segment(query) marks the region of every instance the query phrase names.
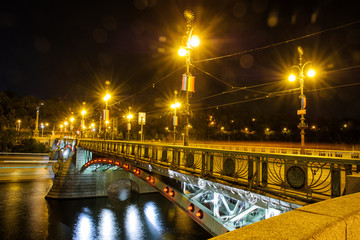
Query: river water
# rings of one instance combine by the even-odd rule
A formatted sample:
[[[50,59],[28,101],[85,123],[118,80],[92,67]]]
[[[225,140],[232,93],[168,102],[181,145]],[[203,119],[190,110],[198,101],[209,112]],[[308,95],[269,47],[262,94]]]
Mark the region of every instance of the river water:
[[[139,194],[125,190],[117,197],[62,200],[54,199],[44,199],[52,184],[51,164],[37,163],[26,163],[18,164],[14,161],[9,163],[0,158],[0,239],[87,239],[122,239],[126,240],[159,239],[207,239],[212,236],[202,228],[178,207],[169,201],[159,193],[145,194]]]

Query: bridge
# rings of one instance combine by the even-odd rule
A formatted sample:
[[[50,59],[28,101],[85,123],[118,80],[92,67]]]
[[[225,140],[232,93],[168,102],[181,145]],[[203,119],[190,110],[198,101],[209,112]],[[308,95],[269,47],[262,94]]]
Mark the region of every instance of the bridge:
[[[53,187],[46,197],[64,198],[106,196],[113,183],[127,179],[132,189],[142,193],[158,191],[171,201],[180,206],[189,216],[215,236],[231,231],[261,220],[266,219],[311,203],[318,202],[340,196],[345,193],[347,180],[352,173],[359,170],[359,152],[308,150],[305,155],[301,155],[293,150],[269,148],[241,147],[219,147],[199,145],[195,146],[183,146],[144,142],[91,140],[83,139],[76,141],[68,139],[55,142],[53,146],[54,153],[51,157],[59,160],[53,166],[56,175]]]

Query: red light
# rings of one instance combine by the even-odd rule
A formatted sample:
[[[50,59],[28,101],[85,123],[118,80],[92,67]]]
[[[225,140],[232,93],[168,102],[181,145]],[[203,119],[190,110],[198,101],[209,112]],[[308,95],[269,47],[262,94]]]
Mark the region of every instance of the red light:
[[[135,169],[132,171],[135,173],[138,171]]]
[[[147,181],[150,181],[151,179],[150,175],[149,177],[148,175],[146,178]]]
[[[201,210],[199,210],[196,214],[197,217],[201,219],[203,218],[203,211]]]
[[[175,196],[175,192],[173,190],[169,192],[169,195],[173,197]]]
[[[167,187],[166,187],[162,190],[166,193],[170,192],[169,191],[169,188]]]
[[[140,171],[139,168],[136,172],[136,174],[140,175]]]
[[[192,212],[194,211],[194,205],[192,204],[190,204],[187,209]]]
[[[155,179],[153,178],[152,177],[150,182],[154,184],[155,183]]]

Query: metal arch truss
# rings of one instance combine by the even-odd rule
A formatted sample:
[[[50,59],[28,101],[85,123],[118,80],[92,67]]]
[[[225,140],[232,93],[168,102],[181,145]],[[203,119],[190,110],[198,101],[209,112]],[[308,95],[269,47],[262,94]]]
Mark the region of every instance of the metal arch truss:
[[[284,201],[248,191],[214,182],[168,169],[161,169],[150,164],[144,164],[141,166],[151,172],[154,171],[173,179],[181,181],[181,191],[188,201],[192,203],[223,226],[230,231],[237,229],[255,222],[269,218],[294,209],[300,207],[300,205]],[[116,161],[105,159],[96,159],[84,165],[83,171],[89,172],[112,171],[118,170],[122,167]]]
[[[294,209],[302,206],[295,204],[268,197],[248,191],[224,185],[199,178],[196,179],[187,175],[170,170],[169,171],[169,176],[178,179],[182,179],[182,190],[184,195],[195,205],[200,208],[219,222],[226,228],[231,231],[258,221],[266,219]]]

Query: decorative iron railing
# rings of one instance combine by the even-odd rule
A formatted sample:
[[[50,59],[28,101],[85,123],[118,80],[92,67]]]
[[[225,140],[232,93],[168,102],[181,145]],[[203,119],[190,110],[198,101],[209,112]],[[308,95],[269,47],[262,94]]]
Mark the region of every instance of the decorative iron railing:
[[[318,201],[342,195],[345,189],[346,175],[351,175],[353,171],[359,171],[360,161],[353,158],[342,158],[306,155],[255,152],[209,148],[191,147],[140,142],[116,141],[80,140],[78,146],[103,155],[111,155],[124,158],[129,161],[156,166],[183,173],[196,176],[208,180],[242,188],[255,192],[273,194],[287,198],[296,198],[308,201]]]

